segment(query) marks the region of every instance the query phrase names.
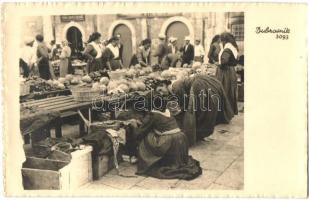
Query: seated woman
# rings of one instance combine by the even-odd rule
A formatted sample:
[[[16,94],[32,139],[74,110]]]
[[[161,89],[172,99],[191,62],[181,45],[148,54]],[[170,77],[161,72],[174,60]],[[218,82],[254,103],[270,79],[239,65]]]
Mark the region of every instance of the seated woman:
[[[181,111],[174,116],[177,120],[180,127],[186,135],[191,145],[195,144],[197,140],[200,140],[211,135],[213,133],[215,125],[221,123],[228,123],[234,115],[233,111],[224,91],[222,84],[214,77],[202,74],[192,77],[188,77],[175,81],[172,85],[169,81],[157,87],[157,91],[162,95],[176,100]]]
[[[156,108],[156,106],[151,106],[152,102],[150,98],[146,104],[145,115],[141,126],[133,130],[134,136],[138,142],[138,156],[137,173],[135,174],[150,176],[161,179],[181,179],[190,180],[195,178],[202,174],[202,170],[198,162],[188,155],[188,143],[185,135],[178,127],[176,120],[169,114],[169,110],[162,108],[158,108],[155,110],[151,110],[151,108]]]

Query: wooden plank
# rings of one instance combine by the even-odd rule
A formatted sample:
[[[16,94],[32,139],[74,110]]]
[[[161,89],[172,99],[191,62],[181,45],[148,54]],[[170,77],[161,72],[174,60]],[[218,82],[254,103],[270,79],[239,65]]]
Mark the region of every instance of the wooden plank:
[[[65,112],[63,111],[73,110],[86,108],[90,106],[91,106],[92,103],[86,102],[88,103],[80,103],[72,105],[65,107],[58,108],[53,110],[54,111]]]
[[[53,102],[42,104],[37,106],[40,108],[42,108],[50,110],[50,108],[54,107],[58,107],[62,105],[67,105],[65,104],[71,103],[71,104],[75,103],[75,101],[71,99],[68,99],[64,100]]]
[[[27,104],[24,105],[33,106],[37,106],[47,104],[53,102],[61,101],[66,100],[68,99],[73,100],[73,98],[68,96],[62,96],[61,98],[53,99],[47,98],[43,101],[39,101],[39,100],[36,102],[34,102]]]
[[[45,103],[46,102],[51,102],[56,101],[60,99],[65,99],[70,98],[74,99],[73,98],[72,96],[56,96],[58,97],[44,98],[46,99],[35,100],[23,103],[21,104],[24,105],[36,105],[41,103],[41,102]]]
[[[62,98],[62,96],[55,96],[57,97],[52,97],[38,100],[32,100],[24,103],[24,104],[36,102],[45,101],[48,99],[52,100],[53,99]]]
[[[46,110],[53,110],[64,107],[72,105],[74,105],[77,103],[73,101],[68,101],[70,102],[60,102],[57,104],[53,104],[51,105],[47,104],[43,106],[39,107]]]

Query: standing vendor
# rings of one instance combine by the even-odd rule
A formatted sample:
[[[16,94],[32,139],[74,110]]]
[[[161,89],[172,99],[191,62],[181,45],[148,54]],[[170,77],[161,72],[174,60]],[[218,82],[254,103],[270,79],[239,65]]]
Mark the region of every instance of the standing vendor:
[[[102,49],[100,46],[100,42],[101,34],[97,32],[95,32],[91,34],[89,38],[88,43],[84,51],[84,54],[87,58],[87,69],[88,73],[102,69],[102,59],[101,61],[102,53]]]
[[[70,46],[69,48],[68,43],[67,41],[63,41],[62,44],[62,50],[60,56],[60,77],[64,77],[68,74],[69,60],[70,62],[71,51]]]
[[[147,38],[148,39],[146,39],[142,41],[142,45],[137,49],[137,53],[134,55],[132,57],[131,61],[130,66],[135,66],[137,64],[141,65],[142,67],[146,67],[150,65],[150,56],[151,44],[151,40]]]
[[[166,39],[165,35],[159,35],[159,43],[157,48],[153,56],[156,57],[158,57],[158,64],[161,65],[163,58],[167,55],[168,51],[168,48],[166,43]]]
[[[37,46],[37,53],[36,51],[37,57],[37,63],[39,74],[42,79],[48,80],[52,78],[51,76],[49,60],[49,50],[47,46],[44,42],[44,38],[42,35],[38,35],[36,36]]]
[[[25,45],[22,49],[21,58],[20,56],[19,64],[23,71],[23,77],[25,78],[29,76],[30,74],[33,63],[34,57],[34,52],[32,47],[33,45],[34,39],[31,38],[27,38],[25,41]]]
[[[120,58],[119,39],[118,37],[114,36],[109,40],[109,44],[106,47],[104,51],[102,56],[103,64],[108,70],[112,70],[121,69],[124,67]]]
[[[194,52],[194,62],[198,62],[203,63],[204,61],[205,52],[203,47],[200,42],[200,39],[196,39],[195,41]]]
[[[217,78],[222,84],[226,94],[235,114],[238,114],[237,99],[237,77],[236,72],[234,68],[237,64],[238,62],[237,57],[238,59],[238,47],[234,37],[231,33],[225,32],[220,35],[220,38],[222,43],[223,49],[220,51],[218,59],[219,63],[216,72],[216,76]]]

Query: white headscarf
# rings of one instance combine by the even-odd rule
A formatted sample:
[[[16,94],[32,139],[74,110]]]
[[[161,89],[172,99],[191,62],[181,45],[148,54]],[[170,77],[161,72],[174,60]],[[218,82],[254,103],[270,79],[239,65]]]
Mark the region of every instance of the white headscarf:
[[[231,50],[233,54],[235,59],[237,59],[238,54],[238,50],[230,43],[226,43],[224,46],[224,48],[222,48],[219,54],[219,58],[218,60],[220,65],[221,63],[221,57],[223,53],[223,52],[225,49],[229,49]]]
[[[90,43],[97,52],[96,59],[100,58],[102,54],[102,48],[100,48],[100,45],[93,41],[93,42]]]

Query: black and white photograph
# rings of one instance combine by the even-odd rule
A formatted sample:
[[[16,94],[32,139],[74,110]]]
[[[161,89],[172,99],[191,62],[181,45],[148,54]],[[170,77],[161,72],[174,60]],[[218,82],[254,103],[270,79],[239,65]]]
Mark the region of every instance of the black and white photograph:
[[[188,12],[146,13],[123,13],[88,15],[90,14],[26,16],[21,19],[19,69],[20,93],[19,97],[20,109],[20,132],[20,149],[16,158],[21,164],[21,168],[16,170],[16,176],[20,176],[18,185],[25,190],[186,190],[243,190],[244,186],[244,67],[245,12]]]

